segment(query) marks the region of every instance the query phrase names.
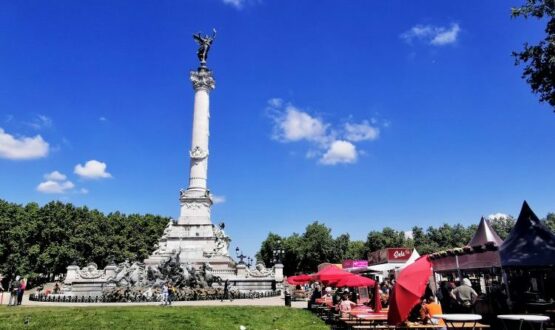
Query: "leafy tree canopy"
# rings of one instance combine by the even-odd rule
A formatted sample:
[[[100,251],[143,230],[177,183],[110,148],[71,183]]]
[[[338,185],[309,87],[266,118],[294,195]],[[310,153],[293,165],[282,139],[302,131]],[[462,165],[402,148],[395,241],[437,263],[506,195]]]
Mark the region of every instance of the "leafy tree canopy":
[[[547,21],[545,31],[546,35],[544,39],[533,45],[525,43],[523,49],[519,52],[513,52],[516,66],[523,63],[524,67],[522,76],[530,86],[534,93],[538,94],[541,102],[546,102],[555,108],[555,0],[526,0],[526,2],[522,7],[512,8],[512,17],[522,17],[527,18],[531,16],[540,19],[544,19]]]
[[[21,275],[30,278],[48,279],[55,275],[65,273],[67,266],[73,263],[84,266],[87,262],[95,262],[99,267],[103,267],[113,258],[114,262],[143,260],[152,252],[170,218],[152,215],[122,214],[117,212],[106,215],[96,210],[90,210],[86,207],[76,207],[69,203],[51,202],[41,207],[35,203],[30,203],[24,206],[0,200],[0,262],[0,273],[10,276]]]
[[[452,225],[444,224],[438,227],[429,227],[425,229],[416,225],[412,229],[412,235],[406,235],[405,232],[386,227],[379,231],[374,230],[368,233],[366,241],[350,240],[349,234],[341,234],[334,239],[331,234],[331,229],[321,223],[315,222],[306,227],[305,232],[301,235],[296,233],[288,237],[281,237],[271,232],[263,243],[256,259],[264,262],[267,266],[271,265],[272,256],[271,252],[279,238],[282,242],[282,246],[285,250],[284,267],[285,276],[300,273],[312,273],[316,271],[319,264],[324,262],[339,263],[347,259],[367,259],[368,253],[390,247],[402,247],[415,248],[421,254],[428,254],[439,251],[464,246],[470,241],[477,229],[477,224],[466,226],[459,224]],[[502,239],[506,238],[514,226],[515,220],[512,216],[490,219],[490,224]],[[551,230],[555,231],[555,213],[549,213],[546,218],[542,220]]]

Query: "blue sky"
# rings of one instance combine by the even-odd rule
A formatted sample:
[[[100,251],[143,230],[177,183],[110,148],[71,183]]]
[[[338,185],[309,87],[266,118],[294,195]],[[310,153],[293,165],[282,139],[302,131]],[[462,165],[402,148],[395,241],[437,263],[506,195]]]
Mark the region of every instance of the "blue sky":
[[[349,1],[205,0],[189,1],[4,1],[0,16],[0,198],[20,203],[58,199],[106,211],[146,212],[178,217],[178,189],[187,186],[193,95],[187,72],[198,65],[193,32],[219,30],[208,61],[216,77],[216,88],[211,95],[211,125],[209,186],[220,202],[213,209],[213,222],[225,221],[234,246],[239,246],[251,256],[270,230],[285,235],[303,231],[308,223],[318,220],[333,228],[334,235],[347,232],[355,239],[364,239],[368,231],[388,226],[401,230],[445,223],[477,223],[481,216],[499,212],[516,215],[525,198],[540,216],[555,210],[553,202],[555,117],[549,107],[538,103],[509,54],[527,41],[536,42],[542,35],[544,26],[537,21],[510,20],[510,8],[520,1]]]

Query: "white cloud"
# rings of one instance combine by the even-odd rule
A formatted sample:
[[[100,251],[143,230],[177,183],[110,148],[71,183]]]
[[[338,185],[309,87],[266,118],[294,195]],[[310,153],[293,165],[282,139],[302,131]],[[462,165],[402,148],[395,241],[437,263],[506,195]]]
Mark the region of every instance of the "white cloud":
[[[487,216],[488,221],[489,220],[500,219],[504,219],[509,218],[509,215],[507,214],[498,212],[498,213],[491,214]]]
[[[319,161],[321,164],[328,165],[335,165],[341,163],[345,163],[349,164],[354,163],[357,161],[358,154],[355,145],[347,141],[339,140],[332,143],[329,148]]]
[[[55,193],[62,194],[75,187],[73,183],[69,181],[58,181],[48,180],[44,182],[42,182],[37,186],[36,190],[43,193]]]
[[[403,33],[400,37],[408,43],[411,44],[415,40],[419,40],[432,45],[437,46],[441,46],[451,44],[456,42],[460,31],[461,31],[459,24],[453,23],[449,28],[445,27],[429,25],[417,25],[413,27],[409,30]]]
[[[345,139],[354,142],[369,140],[376,140],[379,136],[379,128],[372,126],[368,121],[363,121],[361,124],[347,123],[344,125],[345,133]],[[372,121],[375,123],[377,122],[374,120]]]
[[[223,3],[231,6],[237,8],[235,9],[240,9],[244,6],[245,2],[245,0],[223,0]]]
[[[381,126],[385,127],[386,121],[373,118],[358,123],[350,121],[340,126],[335,126],[326,122],[321,118],[313,115],[288,103],[279,98],[268,99],[268,113],[274,122],[272,138],[280,142],[292,142],[305,141],[309,143],[309,148],[305,155],[306,159],[319,159],[318,162],[325,165],[335,165],[341,163],[355,163],[360,155],[365,154],[364,150],[359,151],[354,143],[365,141],[372,141],[379,138]]]
[[[214,204],[221,204],[226,202],[226,197],[224,196],[216,195],[212,195],[211,197]]]
[[[322,141],[327,136],[327,126],[322,119],[314,117],[309,114],[298,109],[291,105],[287,105],[283,114],[276,118],[275,138],[283,142],[287,142],[304,140],[313,141]]]
[[[45,157],[49,151],[49,144],[39,135],[32,137],[15,137],[7,133],[0,127],[0,158],[3,158],[16,160],[33,159]]]
[[[52,119],[44,115],[43,115],[38,114],[31,122],[25,123],[28,125],[38,130],[44,128],[48,128],[52,127]]]
[[[452,24],[451,29],[439,32],[431,41],[430,43],[434,45],[440,45],[438,46],[449,44],[456,42],[460,28],[458,24]]]
[[[44,175],[44,177],[46,180],[57,181],[63,181],[67,179],[66,175],[63,174],[58,171],[54,171],[50,173]]]
[[[273,98],[268,100],[268,104],[270,107],[277,108],[281,108],[283,105],[283,100],[280,98]]]
[[[106,120],[107,122],[107,118],[103,116],[101,116],[100,118],[99,116],[99,121],[105,122]]]
[[[79,191],[79,193],[84,194],[88,194],[89,192],[89,190],[85,188],[81,188]]]
[[[110,173],[106,172],[107,167],[106,163],[95,160],[90,160],[85,163],[85,165],[77,164],[74,169],[74,173],[78,175],[83,178],[90,179],[95,179],[108,178],[112,177]]]

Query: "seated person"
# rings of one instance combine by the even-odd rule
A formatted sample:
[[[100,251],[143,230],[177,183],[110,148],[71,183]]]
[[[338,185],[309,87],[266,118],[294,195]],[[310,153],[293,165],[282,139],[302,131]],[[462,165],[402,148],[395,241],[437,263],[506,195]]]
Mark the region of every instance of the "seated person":
[[[379,296],[381,296],[381,300],[382,306],[383,308],[387,308],[389,304],[389,294],[383,293]]]
[[[334,294],[333,297],[333,304],[334,306],[340,303],[343,292],[346,292],[344,291],[349,289],[340,290],[342,289],[337,289]]]
[[[306,294],[304,290],[302,289],[300,285],[296,285],[295,289],[293,292],[293,299],[302,299],[306,298]]]
[[[347,317],[349,314],[353,306],[357,305],[353,302],[349,300],[349,296],[348,292],[343,294],[341,297],[341,301],[336,305],[336,310],[340,311],[341,317]]]
[[[434,296],[429,296],[428,298],[423,300],[421,305],[420,312],[420,318],[423,324],[430,324],[441,325],[445,328],[445,324],[443,320],[433,318],[433,316],[438,314],[442,314],[442,310],[441,305],[436,302]]]
[[[332,294],[333,294],[331,287],[326,287],[324,295],[323,294],[322,298],[325,302],[326,305],[333,305],[333,298]]]
[[[311,305],[315,304],[316,299],[318,299],[322,297],[322,293],[319,285],[316,285],[313,290],[308,304],[309,304],[309,308],[311,308]]]
[[[348,290],[349,294],[349,299],[356,304],[358,301],[358,292],[357,294],[356,290],[352,290],[350,293]]]

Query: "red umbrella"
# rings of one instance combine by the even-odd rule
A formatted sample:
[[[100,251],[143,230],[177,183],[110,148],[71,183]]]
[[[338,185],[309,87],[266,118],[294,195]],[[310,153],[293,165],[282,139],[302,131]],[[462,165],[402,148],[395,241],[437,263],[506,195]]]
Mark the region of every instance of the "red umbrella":
[[[352,275],[351,273],[344,271],[333,265],[329,265],[321,270],[317,273],[312,275],[312,279],[320,281],[325,283],[343,278],[343,277]]]
[[[390,295],[390,304],[388,314],[388,324],[393,325],[397,325],[406,320],[410,312],[415,305],[419,303],[421,298],[424,293],[432,271],[432,265],[427,254],[403,269],[400,273]]]
[[[353,275],[349,276],[346,276],[342,278],[337,282],[336,287],[370,287],[375,286],[375,281],[369,278],[357,275]]]
[[[310,275],[304,274],[300,274],[302,275],[291,276],[287,278],[287,282],[292,285],[298,285],[306,283],[312,280],[312,278]]]
[[[380,289],[378,285],[375,285],[374,289],[374,312],[379,312],[382,310],[381,297],[380,293]]]

